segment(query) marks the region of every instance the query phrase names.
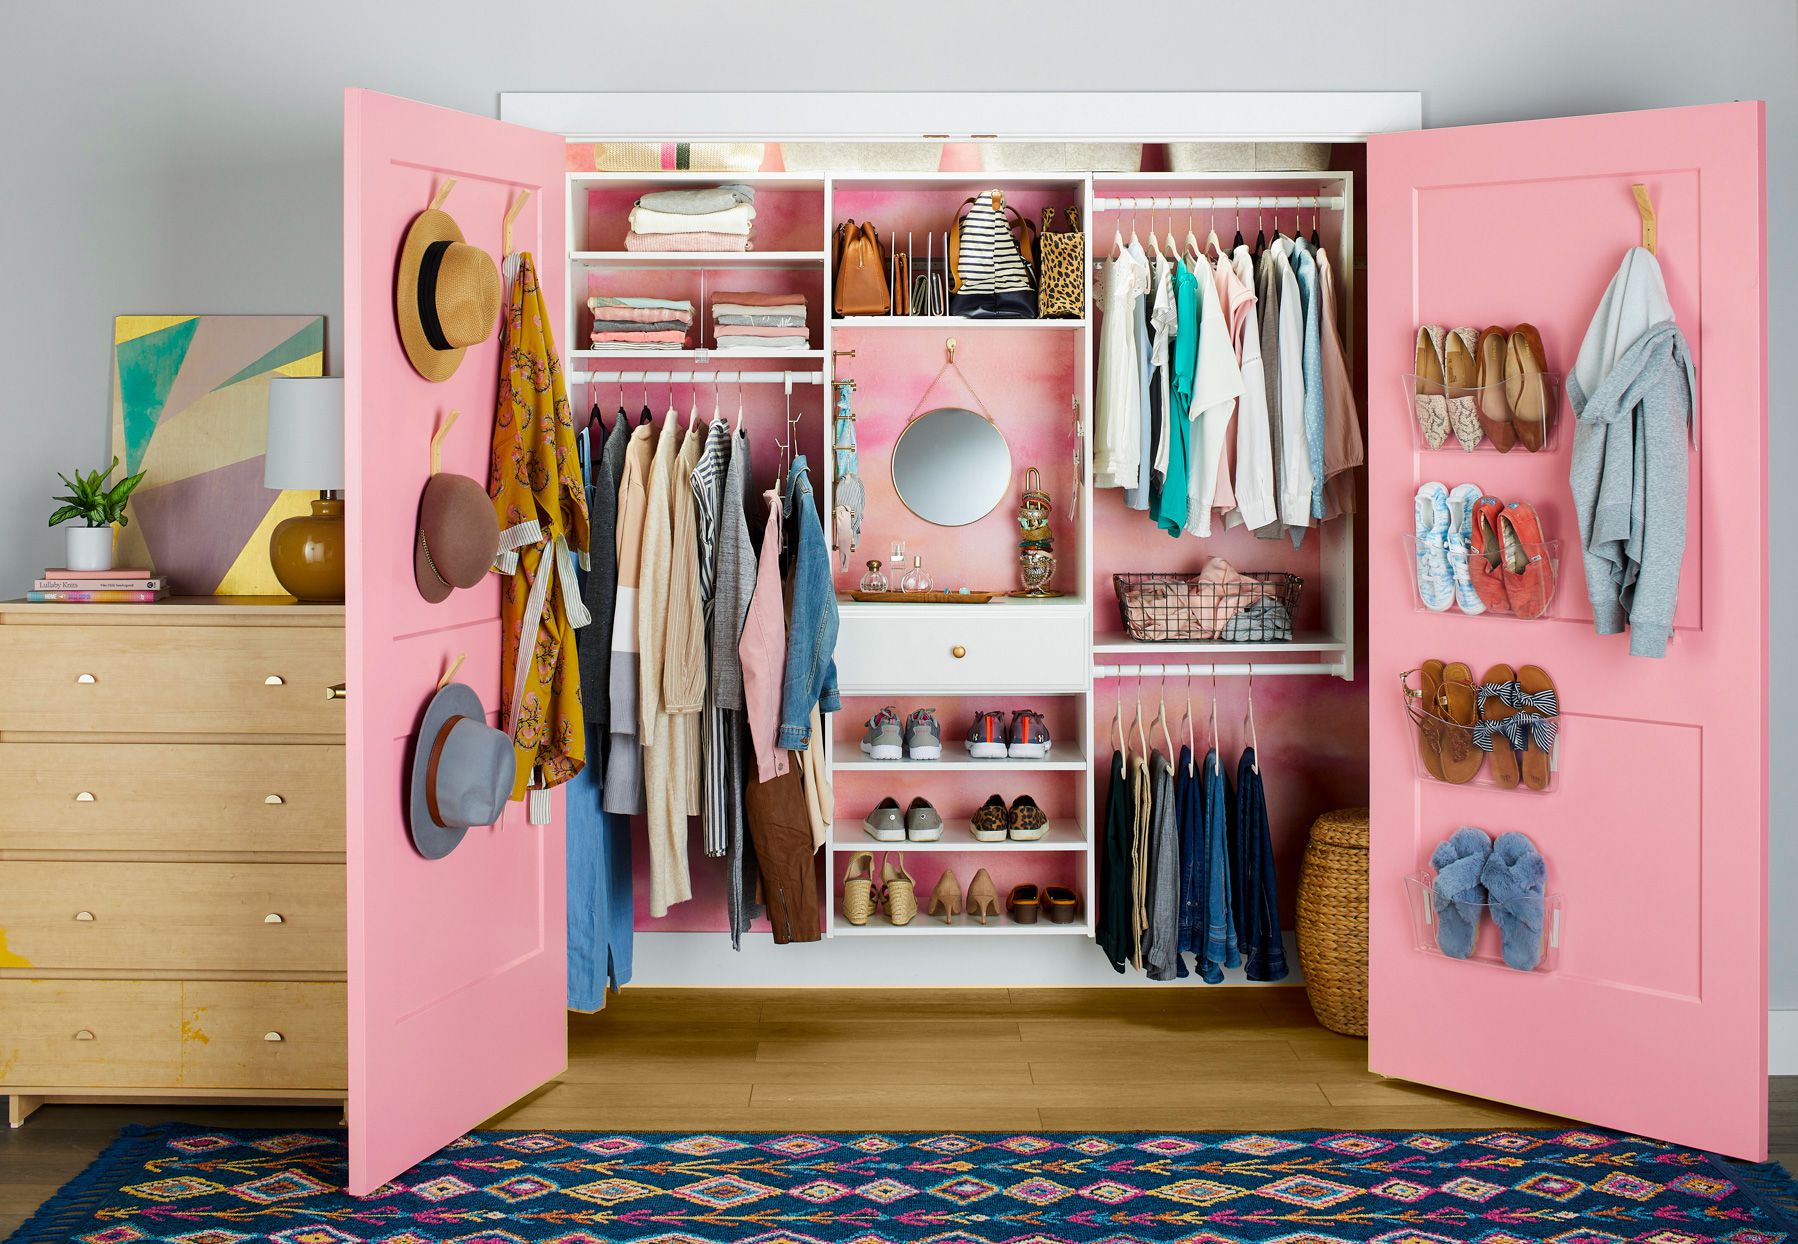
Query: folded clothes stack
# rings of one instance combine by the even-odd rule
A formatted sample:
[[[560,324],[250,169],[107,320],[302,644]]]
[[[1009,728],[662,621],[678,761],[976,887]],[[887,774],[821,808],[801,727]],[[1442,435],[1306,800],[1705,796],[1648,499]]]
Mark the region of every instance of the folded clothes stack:
[[[753,188],[739,183],[713,187],[699,187],[656,192],[640,197],[631,211],[625,249],[631,251],[750,251],[750,236],[756,213]]]
[[[604,353],[633,353],[649,351],[678,351],[687,348],[688,334],[693,322],[693,309],[691,301],[648,297],[593,296],[587,300],[593,316],[591,350]]]
[[[805,295],[795,293],[767,293],[748,291],[716,292],[712,297],[713,334],[716,347],[722,349],[789,350],[802,351],[810,347]]]

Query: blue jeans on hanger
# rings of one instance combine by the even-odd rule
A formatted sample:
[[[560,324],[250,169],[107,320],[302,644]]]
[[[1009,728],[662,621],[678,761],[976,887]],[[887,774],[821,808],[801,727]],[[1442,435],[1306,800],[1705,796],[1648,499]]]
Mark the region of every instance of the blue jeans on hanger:
[[[564,786],[566,817],[567,953],[567,1005],[570,1010],[589,1012],[603,1009],[608,988],[616,990],[631,978],[634,929],[634,908],[629,817],[601,811],[599,767],[590,763]],[[588,754],[591,758],[606,740],[588,727]]]

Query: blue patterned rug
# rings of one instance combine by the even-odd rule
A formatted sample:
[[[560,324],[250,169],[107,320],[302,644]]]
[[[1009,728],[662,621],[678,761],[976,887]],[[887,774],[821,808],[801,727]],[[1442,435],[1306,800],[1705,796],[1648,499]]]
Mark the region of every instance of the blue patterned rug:
[[[342,1194],[345,1154],[341,1132],[218,1130],[168,1125],[130,1129],[13,1237],[13,1244],[237,1243],[326,1244],[458,1242],[462,1244],[674,1244],[928,1241],[932,1244],[1046,1244],[1143,1241],[1430,1244],[1442,1241],[1677,1244],[1772,1244],[1789,1239],[1798,1218],[1798,1185],[1777,1165],[1750,1166],[1647,1140],[1592,1131],[1218,1134],[705,1135],[487,1132],[467,1136],[366,1199]]]

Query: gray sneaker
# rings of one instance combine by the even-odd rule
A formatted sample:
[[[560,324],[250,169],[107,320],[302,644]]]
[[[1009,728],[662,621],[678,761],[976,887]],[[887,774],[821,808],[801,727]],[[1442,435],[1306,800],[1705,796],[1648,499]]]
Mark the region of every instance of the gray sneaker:
[[[938,760],[941,755],[941,730],[933,708],[917,709],[906,719],[905,736],[907,753],[912,760]]]
[[[929,802],[921,798],[914,798],[907,809],[905,817],[905,827],[907,840],[915,842],[930,842],[940,840],[943,830],[943,823],[939,814]]]
[[[886,842],[903,842],[907,839],[905,819],[895,799],[887,796],[864,819],[865,832],[874,840]]]
[[[901,720],[895,707],[887,706],[882,709],[869,721],[860,749],[874,760],[899,760],[904,758],[904,735],[901,728]]]

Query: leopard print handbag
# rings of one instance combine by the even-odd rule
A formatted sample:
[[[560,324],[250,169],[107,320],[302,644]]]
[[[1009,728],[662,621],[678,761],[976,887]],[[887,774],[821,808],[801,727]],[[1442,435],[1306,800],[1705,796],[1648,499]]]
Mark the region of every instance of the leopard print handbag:
[[[1084,308],[1085,240],[1079,224],[1077,207],[1066,208],[1065,231],[1055,232],[1057,209],[1045,206],[1042,213],[1042,224],[1037,240],[1039,260],[1038,318],[1080,318]]]

